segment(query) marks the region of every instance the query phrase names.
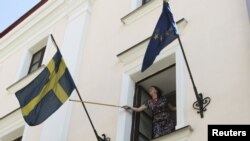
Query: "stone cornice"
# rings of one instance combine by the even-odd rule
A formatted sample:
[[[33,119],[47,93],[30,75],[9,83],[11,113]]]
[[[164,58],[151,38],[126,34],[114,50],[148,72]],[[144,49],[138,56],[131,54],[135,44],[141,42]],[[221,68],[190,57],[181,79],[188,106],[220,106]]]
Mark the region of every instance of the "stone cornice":
[[[50,0],[47,2],[35,12],[27,18],[6,35],[0,39],[0,63],[4,60],[13,52],[17,50],[23,46],[23,45],[33,41],[31,40],[39,36],[46,36],[41,33],[47,32],[51,27],[55,26],[57,22],[64,18],[70,18],[74,17],[77,13],[87,12],[89,13],[91,12],[91,8],[95,0]]]

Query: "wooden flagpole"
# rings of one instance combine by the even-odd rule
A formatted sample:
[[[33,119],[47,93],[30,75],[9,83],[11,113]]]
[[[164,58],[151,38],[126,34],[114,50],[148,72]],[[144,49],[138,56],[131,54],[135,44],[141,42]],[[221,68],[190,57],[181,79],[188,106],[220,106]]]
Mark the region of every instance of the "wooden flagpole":
[[[111,107],[122,108],[122,106],[115,105],[102,103],[95,102],[87,101],[83,101],[77,100],[69,99],[69,101],[76,102],[81,102],[91,104],[98,105],[107,106]]]

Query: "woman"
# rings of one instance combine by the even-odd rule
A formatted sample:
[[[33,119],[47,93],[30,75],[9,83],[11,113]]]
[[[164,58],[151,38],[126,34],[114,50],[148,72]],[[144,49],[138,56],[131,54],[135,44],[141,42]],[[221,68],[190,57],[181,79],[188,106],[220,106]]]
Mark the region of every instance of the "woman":
[[[145,109],[149,108],[152,110],[153,116],[153,138],[155,138],[169,133],[175,130],[175,121],[173,117],[172,118],[170,112],[176,110],[176,108],[170,104],[166,97],[162,97],[161,92],[161,91],[158,87],[154,86],[151,86],[149,90],[149,93],[151,97],[152,98],[148,100],[138,108],[136,107],[123,106],[123,108],[127,110],[131,110],[136,112],[140,112],[145,110]]]

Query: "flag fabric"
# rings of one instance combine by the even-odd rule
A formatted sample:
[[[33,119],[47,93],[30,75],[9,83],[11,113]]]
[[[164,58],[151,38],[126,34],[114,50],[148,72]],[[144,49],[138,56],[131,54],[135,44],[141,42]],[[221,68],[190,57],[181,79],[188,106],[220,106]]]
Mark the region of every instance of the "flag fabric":
[[[177,31],[176,29],[176,25],[172,14],[168,3],[164,1],[163,4],[163,9],[159,19],[157,23],[148,45],[143,61],[141,71],[142,72],[152,65],[156,57],[160,52],[163,48],[169,44],[178,37]]]
[[[26,86],[20,90],[15,93],[16,96],[19,102],[22,113],[24,119],[28,125],[33,126],[37,125],[43,122],[57,110],[68,98],[71,94],[75,87],[74,82],[67,68],[65,63],[59,50],[58,49],[53,58],[49,62],[46,68],[32,81]]]

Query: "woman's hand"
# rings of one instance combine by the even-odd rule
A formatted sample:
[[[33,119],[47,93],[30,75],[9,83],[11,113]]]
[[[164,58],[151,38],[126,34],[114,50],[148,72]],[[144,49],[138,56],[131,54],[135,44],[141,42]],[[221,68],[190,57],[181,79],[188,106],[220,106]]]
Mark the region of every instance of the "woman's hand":
[[[125,105],[120,108],[124,108],[126,110],[130,110],[132,108],[129,106]]]
[[[139,108],[127,106],[127,105],[122,106],[122,108],[123,108],[128,111],[131,111],[129,110],[136,112],[140,112],[146,109],[147,108],[144,104],[139,107]]]

